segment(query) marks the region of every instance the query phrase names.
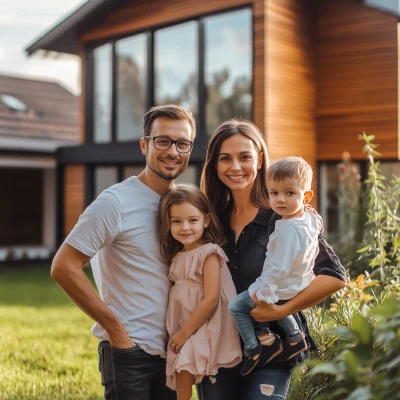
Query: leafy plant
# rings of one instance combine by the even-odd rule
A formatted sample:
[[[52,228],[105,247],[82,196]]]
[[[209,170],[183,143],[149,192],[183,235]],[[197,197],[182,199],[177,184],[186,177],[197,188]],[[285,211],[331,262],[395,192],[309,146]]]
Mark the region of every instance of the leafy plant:
[[[333,301],[306,311],[311,332],[320,348],[319,353],[313,355],[313,359],[297,368],[293,376],[289,400],[373,400],[400,399],[400,275],[399,271],[400,257],[400,178],[395,176],[389,180],[381,174],[379,162],[375,162],[375,157],[379,155],[373,142],[375,138],[364,133],[359,138],[365,142],[364,148],[369,164],[368,177],[364,183],[366,194],[365,214],[366,222],[363,247],[357,252],[361,255],[358,260],[351,254],[348,265],[355,271],[370,269],[355,279],[348,279],[347,286],[332,297]],[[351,197],[351,186],[344,185],[341,193],[345,198],[342,205],[356,197]],[[350,164],[344,162],[344,178],[349,180]],[[349,249],[357,243],[346,243],[340,247]]]
[[[380,305],[370,309],[366,315],[359,313],[353,315],[350,327],[341,326],[333,329],[333,333],[342,339],[337,356],[330,361],[326,362],[315,360],[308,362],[308,367],[313,367],[310,372],[311,376],[321,374],[335,376],[335,386],[333,390],[316,399],[333,400],[378,400],[399,398],[400,388],[400,302],[389,297]]]
[[[400,203],[400,177],[394,177],[389,181],[380,173],[379,162],[375,161],[375,156],[381,155],[375,149],[379,146],[373,143],[375,136],[372,135],[368,136],[364,133],[358,137],[365,142],[363,151],[366,153],[369,162],[368,177],[365,182],[367,191],[367,197],[368,203],[366,212],[367,220],[365,225],[371,229],[366,229],[367,233],[364,238],[364,247],[358,251],[360,253],[369,260],[369,266],[373,268],[379,268],[381,280],[390,283],[394,280],[395,285],[399,278],[398,271],[398,267],[400,260],[400,215],[399,211]]]

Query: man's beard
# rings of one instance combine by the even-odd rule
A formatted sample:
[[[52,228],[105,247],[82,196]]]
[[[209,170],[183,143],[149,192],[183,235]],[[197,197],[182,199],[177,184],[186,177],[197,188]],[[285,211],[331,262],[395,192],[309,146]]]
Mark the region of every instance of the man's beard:
[[[178,177],[184,172],[187,167],[188,163],[188,161],[185,163],[182,162],[180,166],[181,168],[176,172],[167,173],[163,172],[160,170],[154,169],[149,165],[148,164],[148,168],[156,174],[163,179],[170,181],[174,180]]]

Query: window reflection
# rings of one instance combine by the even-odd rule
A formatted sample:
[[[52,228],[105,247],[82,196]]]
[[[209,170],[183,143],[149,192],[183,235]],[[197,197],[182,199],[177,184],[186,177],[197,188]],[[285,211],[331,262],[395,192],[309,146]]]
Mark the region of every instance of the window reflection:
[[[240,10],[206,18],[204,22],[205,32],[205,81],[207,88],[206,119],[206,132],[210,136],[216,127],[225,120],[236,117],[251,119],[252,99],[251,89],[252,77],[252,13],[250,9]]]
[[[361,178],[360,173],[361,167],[360,163],[349,160],[335,164],[321,164],[319,172],[320,180],[320,212],[324,222],[324,231],[340,238],[346,237],[350,240],[354,239],[359,225],[361,193]]]
[[[195,166],[188,166],[185,170],[176,180],[176,184],[188,183],[196,185],[198,185],[197,179],[196,168]]]
[[[386,162],[384,161],[380,163],[380,168],[381,174],[387,178],[389,180],[393,179],[393,175],[394,176],[400,177],[400,162]]]
[[[116,43],[117,70],[118,68],[117,79],[117,141],[123,141],[136,139],[142,136],[142,122],[146,109],[147,58],[147,34],[143,34],[121,40]]]
[[[192,111],[196,118],[198,110],[198,57],[197,24],[196,20],[183,24],[159,30],[155,32],[155,101],[156,105],[169,104],[178,104]]]
[[[140,165],[142,166],[126,166],[123,170],[123,178],[124,180],[127,179],[132,176],[137,176],[145,169],[145,165]]]
[[[93,111],[94,141],[98,143],[105,142],[110,142],[112,137],[111,130],[112,97],[112,44],[106,44],[95,49],[93,53],[94,63],[94,107]]]
[[[113,185],[118,183],[118,171],[117,167],[96,167],[94,170],[94,194],[95,198],[104,190]]]
[[[176,184],[183,183],[189,183],[197,185],[198,184],[197,177],[197,170],[195,166],[189,165],[185,170],[176,180]],[[126,179],[132,176],[137,176],[145,169],[146,165],[142,165],[132,166],[128,166],[124,167],[123,172],[123,179]]]

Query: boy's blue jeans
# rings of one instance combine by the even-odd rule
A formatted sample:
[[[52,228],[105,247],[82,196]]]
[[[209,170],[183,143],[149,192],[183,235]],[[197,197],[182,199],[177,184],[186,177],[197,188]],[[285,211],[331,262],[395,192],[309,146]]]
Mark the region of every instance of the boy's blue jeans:
[[[262,322],[254,321],[248,313],[257,306],[250,296],[249,292],[245,291],[233,298],[229,304],[228,308],[234,319],[241,337],[244,343],[244,354],[247,356],[253,356],[257,354],[261,351],[261,346],[257,339],[257,336],[268,334],[272,334],[269,328],[268,322]],[[284,331],[286,336],[285,341],[288,343],[293,342],[297,342],[303,339],[301,332],[297,323],[293,316],[289,316],[276,322]]]

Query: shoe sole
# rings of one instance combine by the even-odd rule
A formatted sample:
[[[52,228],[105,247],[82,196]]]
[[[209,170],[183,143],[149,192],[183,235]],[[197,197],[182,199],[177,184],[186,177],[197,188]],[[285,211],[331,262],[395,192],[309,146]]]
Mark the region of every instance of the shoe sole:
[[[258,358],[251,369],[245,373],[243,373],[245,374],[241,373],[242,376],[245,376],[251,373],[255,368],[258,364],[260,360],[260,358]]]
[[[299,354],[307,350],[308,347],[306,345],[304,348],[291,355],[291,356],[286,359],[289,360]]]
[[[272,355],[271,356],[267,361],[265,361],[264,365],[268,364],[271,361],[281,353],[282,353],[283,349],[283,345],[281,342],[279,349]]]

